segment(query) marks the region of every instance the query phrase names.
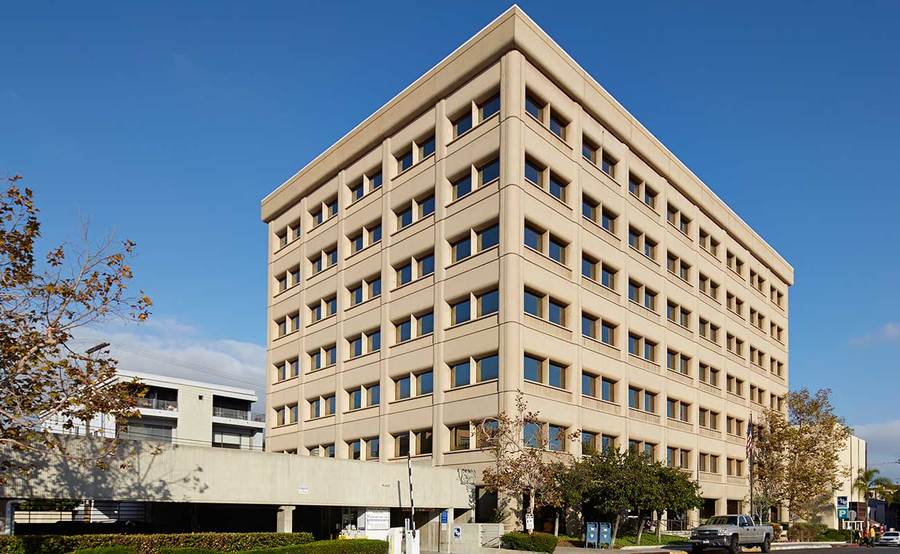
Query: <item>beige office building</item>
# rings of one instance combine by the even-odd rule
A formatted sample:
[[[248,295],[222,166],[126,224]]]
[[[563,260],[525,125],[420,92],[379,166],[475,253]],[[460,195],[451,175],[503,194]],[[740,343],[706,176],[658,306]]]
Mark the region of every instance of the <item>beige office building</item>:
[[[389,462],[410,454],[422,464],[483,468],[490,458],[480,447],[474,425],[513,407],[517,391],[524,392],[530,408],[539,410],[550,448],[579,455],[582,441],[556,441],[557,432],[583,430],[583,443],[636,448],[697,475],[707,501],[702,514],[738,510],[748,494],[744,438],[750,417],[771,406],[780,407],[788,385],[788,292],[794,269],[516,6],[512,7],[262,200],[262,216],[269,228],[268,450]]]

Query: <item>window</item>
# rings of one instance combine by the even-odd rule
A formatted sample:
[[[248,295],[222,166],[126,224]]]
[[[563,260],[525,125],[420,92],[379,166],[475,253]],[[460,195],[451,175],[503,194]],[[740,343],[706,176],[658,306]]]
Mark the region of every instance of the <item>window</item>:
[[[719,377],[720,371],[717,369],[712,367],[705,363],[701,362],[699,365],[699,375],[700,381],[714,387],[718,388],[719,384]]]
[[[735,436],[743,436],[745,429],[745,423],[742,419],[731,416],[726,416],[726,433]]]
[[[606,377],[602,377],[586,372],[582,372],[582,395],[597,398],[612,403],[616,402],[615,391],[615,381]]]
[[[726,468],[726,472],[728,476],[740,477],[744,477],[744,460],[733,458],[727,458]]]
[[[551,424],[548,427],[548,441],[547,448],[551,451],[557,451],[561,452],[566,450],[566,433],[563,427]]]
[[[543,299],[543,295],[526,289],[524,292],[524,308],[526,313],[538,317],[543,317],[543,311],[542,307]]]
[[[450,242],[451,250],[451,259],[453,263],[464,260],[473,254],[472,248],[473,242],[478,250],[474,253],[479,253],[495,246],[499,243],[499,227],[496,223],[480,229],[471,230],[462,236]]]
[[[718,252],[719,242],[706,231],[702,227],[699,232],[699,241],[701,248],[702,248],[713,256],[717,258]]]
[[[566,322],[566,305],[552,298],[550,298],[548,302],[549,307],[548,314],[549,321],[560,326],[565,326]]]
[[[405,376],[395,380],[395,399],[399,400],[409,398],[411,394],[411,376]]]
[[[726,337],[726,347],[729,352],[738,356],[743,357],[744,351],[744,341],[741,339],[727,332]]]
[[[427,252],[409,260],[402,260],[399,264],[394,266],[396,281],[396,286],[399,287],[431,274],[434,270],[434,261],[433,252]]]
[[[700,427],[712,430],[717,431],[719,427],[719,413],[702,407],[698,410],[698,423]]]
[[[667,252],[667,271],[671,274],[676,276],[682,280],[689,283],[690,279],[690,273],[691,265],[687,263],[677,255],[671,252]]]
[[[685,375],[690,375],[691,359],[690,357],[671,349],[667,350],[667,369]]]
[[[477,243],[479,252],[486,250],[499,244],[499,224],[494,224],[477,231],[476,230]]]
[[[530,94],[526,92],[525,107],[526,112],[537,120],[542,121],[542,117],[545,105],[543,101],[539,100]]]
[[[480,122],[482,122],[500,111],[501,105],[500,94],[495,94],[477,105],[478,118]]]
[[[455,138],[465,133],[473,127],[473,119],[471,109],[471,105],[465,112],[454,120],[452,124]]]
[[[452,182],[451,186],[452,194],[452,199],[456,200],[468,194],[472,191],[472,180],[470,172]]]
[[[756,347],[750,346],[749,350],[750,356],[750,362],[755,365],[761,368],[765,366],[766,354],[762,351]]]
[[[743,275],[743,270],[744,262],[733,253],[729,249],[726,252],[726,263],[727,267],[737,274],[742,277]]]
[[[336,345],[330,345],[318,348],[307,353],[310,359],[310,366],[311,370],[316,370],[331,366],[336,363]]]
[[[593,432],[581,430],[582,454],[586,455],[600,452],[598,448],[598,434]]]
[[[532,448],[541,448],[543,441],[543,432],[542,425],[537,422],[526,422],[523,431],[523,438],[525,446]]]
[[[582,312],[582,334],[587,337],[600,341],[607,345],[615,347],[615,338],[617,326],[618,325],[594,316],[586,312]]]
[[[770,372],[775,375],[779,377],[783,378],[784,366],[783,362],[777,360],[773,358],[770,358]]]
[[[699,286],[700,292],[708,296],[713,299],[718,300],[719,292],[719,285],[704,274],[700,272],[699,277]]]
[[[423,160],[434,154],[435,150],[435,139],[434,135],[430,135],[418,143],[418,162]]]
[[[524,365],[524,378],[529,381],[545,384],[556,388],[565,389],[567,386],[567,380],[568,366],[561,362],[529,354],[525,354],[523,359]]]
[[[350,299],[350,306],[353,307],[363,302],[376,297],[380,295],[381,291],[380,277],[377,274],[355,283],[348,288]]]
[[[381,334],[380,329],[376,328],[353,336],[348,339],[350,359],[366,354],[379,351],[381,346]]]
[[[709,473],[719,473],[719,456],[706,453],[700,453],[698,461],[699,465],[699,471]]]
[[[361,456],[362,448],[362,440],[356,440],[348,443],[349,453],[349,458],[355,460],[359,460],[363,457]]]
[[[540,163],[529,158],[525,158],[524,175],[527,181],[547,192],[562,202],[566,202],[568,182],[563,178]]]
[[[493,289],[476,295],[477,311],[477,315],[481,317],[498,312],[499,306],[499,293],[498,289]]]
[[[638,357],[642,358],[647,361],[652,363],[656,363],[656,356],[657,344],[654,342],[635,333],[629,333],[628,346],[629,354]]]
[[[780,308],[784,308],[784,293],[773,286],[770,286],[770,299],[774,304]]]
[[[630,301],[641,305],[651,311],[656,311],[656,304],[657,294],[656,292],[637,281],[632,279],[629,283],[628,293]]]
[[[470,443],[471,431],[469,423],[465,423],[463,424],[457,425],[450,427],[451,441],[450,451],[468,450],[470,447]]]
[[[477,382],[484,382],[498,379],[499,373],[499,356],[495,353],[480,357],[475,359],[476,367],[476,378]]]
[[[395,449],[395,457],[407,457],[410,453],[410,438],[408,432],[404,432],[394,437]]]
[[[365,440],[366,446],[366,460],[378,460],[380,456],[380,439],[377,437],[373,437]]]
[[[318,397],[308,400],[310,407],[310,419],[314,419],[329,416],[335,414],[335,397],[332,393],[332,395]]]
[[[416,445],[416,455],[424,455],[432,453],[433,445],[433,434],[430,429],[426,430],[415,431],[414,434]]]
[[[656,210],[656,200],[657,194],[655,190],[648,185],[639,177],[633,173],[629,173],[628,185],[628,189],[631,194],[641,200],[646,205],[652,209]]]
[[[563,119],[557,114],[551,111],[549,119],[549,126],[550,130],[562,140],[566,140],[566,130],[569,123]]]
[[[336,296],[331,296],[331,297],[319,300],[308,306],[310,312],[311,322],[315,323],[321,320],[335,315],[337,311],[337,300]]]
[[[402,229],[431,215],[435,209],[435,201],[433,191],[423,196],[414,199],[398,208],[394,212],[396,216],[398,230]],[[380,239],[380,233],[378,238]]]
[[[666,314],[668,320],[684,328],[690,328],[690,322],[691,312],[673,301],[669,300],[667,303],[667,309]]]
[[[583,157],[592,163],[596,164],[600,150],[598,146],[585,136],[583,134],[582,139],[582,153]]]
[[[666,214],[668,223],[677,229],[686,236],[689,236],[691,220],[686,216],[676,207],[671,204],[668,204]]]
[[[568,305],[562,301],[551,296],[527,289],[524,290],[524,308],[526,313],[545,319],[557,325],[566,326],[566,314]]]
[[[732,375],[726,375],[726,388],[727,392],[735,395],[743,397],[743,391],[744,381]]]
[[[428,370],[426,371],[415,374],[416,386],[416,393],[418,396],[432,394],[433,392],[433,370]]]
[[[698,323],[698,330],[701,337],[718,344],[719,326],[716,325],[703,318],[699,318]]]
[[[469,358],[455,363],[450,365],[451,381],[451,387],[454,388],[469,385],[471,381],[471,367]]]
[[[587,195],[582,195],[582,212],[583,218],[587,219],[596,224],[611,234],[615,234],[615,224],[618,216],[612,211],[595,201]]]
[[[641,253],[646,257],[656,262],[656,254],[657,242],[647,236],[640,230],[634,227],[629,227],[628,241],[631,248]]]
[[[634,386],[630,386],[628,392],[628,398],[629,408],[644,411],[650,413],[656,413],[656,393],[645,390]]]
[[[562,264],[566,264],[566,251],[568,244],[562,239],[553,234],[543,230],[538,227],[526,222],[524,230],[524,244],[529,247]]]
[[[478,180],[479,186],[484,186],[498,180],[500,176],[500,169],[499,158],[496,158],[486,163],[477,168]]]
[[[689,422],[690,420],[689,413],[690,415],[690,404],[684,402],[680,400],[671,398],[667,398],[666,404],[667,408],[667,419],[674,419],[683,422]]]
[[[732,293],[726,291],[726,306],[730,311],[739,316],[743,318],[743,300],[737,297]]]
[[[666,458],[666,464],[668,467],[672,467],[684,469],[690,469],[690,450],[673,447],[667,447]]]
[[[402,343],[408,341],[415,337],[420,337],[433,333],[433,312],[429,311],[409,316],[394,322],[396,333],[396,343]]]

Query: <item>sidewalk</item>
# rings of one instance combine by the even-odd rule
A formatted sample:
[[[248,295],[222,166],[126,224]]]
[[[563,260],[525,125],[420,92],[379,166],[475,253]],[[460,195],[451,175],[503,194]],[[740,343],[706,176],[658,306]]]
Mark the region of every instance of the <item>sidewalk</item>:
[[[611,550],[607,549],[590,549],[575,547],[557,547],[554,553],[563,554],[585,554],[585,552],[594,552],[608,554],[618,551],[627,552],[630,554],[669,554],[673,552],[690,552],[692,549],[690,544],[670,544],[672,545],[649,546],[629,546]],[[784,542],[782,543],[773,543],[771,546],[772,551],[806,550],[811,549],[829,549],[833,547],[846,546],[848,543],[838,542],[826,542],[794,543]]]

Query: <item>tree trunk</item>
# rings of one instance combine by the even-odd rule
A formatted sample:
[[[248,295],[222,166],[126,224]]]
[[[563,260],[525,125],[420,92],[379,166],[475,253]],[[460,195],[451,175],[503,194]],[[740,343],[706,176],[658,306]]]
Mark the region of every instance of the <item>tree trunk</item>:
[[[612,549],[614,547],[621,518],[621,514],[617,513],[613,525],[612,531],[610,548]]]
[[[643,534],[644,519],[639,510],[638,515],[638,526],[637,535],[636,546],[640,546],[641,544],[642,532]]]
[[[658,510],[656,521],[656,534],[657,544],[661,543],[661,524],[663,512]]]
[[[554,528],[554,536],[558,537],[559,525],[559,509],[557,509],[555,513]]]
[[[529,499],[528,509],[526,515],[526,521],[527,519],[527,515],[531,514],[533,522],[534,510],[534,489],[529,489],[528,499]],[[526,525],[526,531],[529,535],[533,533],[533,529],[527,529],[527,522]]]

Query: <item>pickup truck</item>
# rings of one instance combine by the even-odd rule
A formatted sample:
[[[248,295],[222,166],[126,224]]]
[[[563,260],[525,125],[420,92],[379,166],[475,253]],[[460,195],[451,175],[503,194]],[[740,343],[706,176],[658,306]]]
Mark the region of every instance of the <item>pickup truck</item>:
[[[705,524],[695,528],[691,531],[690,540],[693,554],[701,553],[707,548],[725,548],[732,554],[738,554],[743,546],[758,546],[765,553],[770,551],[771,541],[773,537],[773,529],[771,525],[755,525],[750,516],[746,515],[723,515],[711,517]]]

